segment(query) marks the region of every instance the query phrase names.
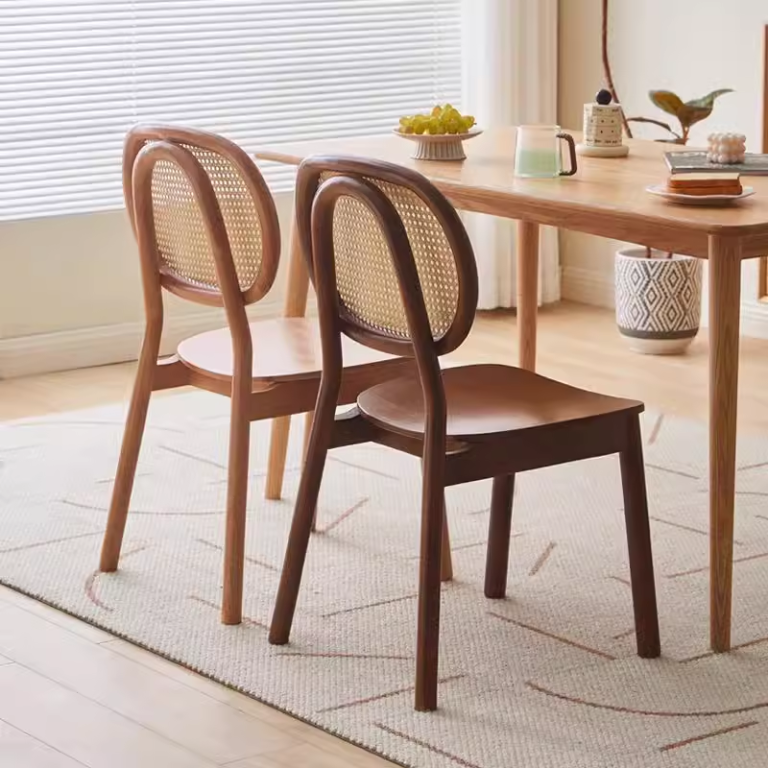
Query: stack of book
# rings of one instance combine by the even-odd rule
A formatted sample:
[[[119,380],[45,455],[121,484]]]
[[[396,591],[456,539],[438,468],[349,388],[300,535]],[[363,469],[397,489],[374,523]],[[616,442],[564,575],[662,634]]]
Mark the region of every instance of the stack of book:
[[[708,160],[706,151],[681,151],[677,152],[667,152],[664,157],[671,174],[712,173],[717,173],[721,172],[733,174],[748,175],[768,175],[768,154],[761,154],[747,153],[743,163],[731,164],[723,164],[713,163]]]

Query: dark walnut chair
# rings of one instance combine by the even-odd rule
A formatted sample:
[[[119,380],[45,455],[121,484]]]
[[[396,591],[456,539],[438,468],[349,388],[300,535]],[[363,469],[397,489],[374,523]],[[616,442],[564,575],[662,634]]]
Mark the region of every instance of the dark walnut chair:
[[[493,477],[485,595],[493,600],[505,597],[514,481],[517,472],[615,453],[620,454],[638,655],[647,658],[659,656],[660,646],[639,417],[644,404],[583,391],[514,367],[490,364],[440,369],[438,357],[459,347],[471,328],[477,304],[477,273],[471,245],[457,213],[442,194],[420,174],[391,164],[340,157],[310,158],[300,166],[297,185],[297,225],[311,262],[311,274],[317,292],[323,351],[323,373],[269,637],[271,644],[288,643],[325,462],[328,449],[371,441],[420,457],[423,471],[415,704],[416,710],[434,710],[437,704],[441,545],[445,487]],[[335,415],[343,380],[344,336],[380,352],[415,357],[416,367],[389,381],[362,391],[353,410]]]
[[[312,411],[321,377],[320,339],[316,320],[300,318],[249,322],[245,308],[265,296],[274,282],[279,262],[280,234],[274,201],[256,165],[242,149],[226,139],[208,133],[172,127],[136,127],[126,137],[123,162],[125,202],[138,244],[146,315],[146,329],[126,425],[101,554],[100,569],[108,573],[117,569],[151,392],[189,385],[231,398],[231,407],[223,589],[221,619],[227,625],[241,622],[250,427],[251,421]],[[163,322],[163,290],[199,304],[224,308],[229,327],[188,338],[179,345],[176,356],[158,360]],[[341,404],[354,402],[360,392],[411,367],[413,362],[349,341],[344,350],[346,365],[336,393]]]

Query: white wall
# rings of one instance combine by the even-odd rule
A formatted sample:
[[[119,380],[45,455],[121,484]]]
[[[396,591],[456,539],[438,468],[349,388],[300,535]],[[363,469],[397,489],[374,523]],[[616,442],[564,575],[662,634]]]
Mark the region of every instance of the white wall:
[[[610,0],[610,52],[615,85],[627,114],[669,119],[649,102],[647,92],[652,89],[669,89],[685,100],[701,96],[718,87],[732,87],[736,92],[721,97],[711,117],[692,130],[692,144],[701,143],[709,132],[716,130],[737,130],[747,135],[749,151],[761,151],[764,24],[768,23],[768,2],[764,0],[654,0]],[[560,42],[559,99],[560,123],[571,128],[580,128],[583,103],[591,100],[603,81],[600,46],[601,0],[560,0]],[[563,296],[611,306],[614,243],[588,236],[569,233],[561,236],[561,257],[564,277]],[[761,308],[757,305],[756,262],[747,262],[744,271],[744,330],[761,331],[751,327],[748,321],[759,317]],[[636,137],[659,138],[665,132],[652,126],[634,126]]]
[[[135,359],[142,338],[144,321],[138,255],[124,210],[105,213],[45,218],[0,224],[0,378]],[[164,351],[170,351],[182,337],[227,324],[222,312],[166,296],[166,307]],[[292,195],[277,195],[277,203],[283,237],[281,272],[270,294],[248,312],[254,316],[275,315],[282,305],[282,285],[287,264]]]

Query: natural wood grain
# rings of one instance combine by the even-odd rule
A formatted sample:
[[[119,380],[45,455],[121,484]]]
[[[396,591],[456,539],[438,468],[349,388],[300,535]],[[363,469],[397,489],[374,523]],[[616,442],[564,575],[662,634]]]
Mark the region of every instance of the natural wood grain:
[[[536,329],[538,302],[539,236],[539,226],[529,221],[519,221],[517,227],[517,249],[516,254],[517,276],[517,304],[519,351],[519,367],[533,372],[536,367]]]
[[[710,556],[711,644],[714,651],[721,652],[729,650],[731,642],[731,614],[736,457],[737,411],[739,360],[739,337],[741,266],[738,240],[714,236],[710,239],[709,275],[710,374]]]
[[[0,719],[87,766],[109,766],[113,768],[145,768],[151,765],[166,768],[213,768],[216,764],[185,747],[175,743],[93,701],[22,666],[14,664],[0,667]]]
[[[250,422],[248,410],[252,382],[250,359],[236,360],[231,385],[231,402],[229,447],[227,459],[227,500],[225,530],[224,579],[221,612],[221,622],[230,626],[241,623],[245,556],[246,512],[249,470]],[[247,363],[249,368],[242,369]]]
[[[482,438],[491,438],[505,432],[534,429],[641,407],[638,401],[611,397],[576,388],[531,372],[509,366],[481,364],[447,368],[442,375],[442,385],[449,403],[446,428],[447,436],[455,440],[477,441]],[[422,434],[427,411],[421,396],[421,383],[415,371],[366,390],[358,398],[358,407],[368,420],[383,428],[413,437]]]
[[[65,630],[51,627],[41,619],[13,606],[0,609],[0,646],[12,660],[42,676],[130,720],[175,743],[183,744],[193,752],[216,763],[225,762],[286,747],[284,735],[273,726],[249,716],[167,677],[156,674],[146,667],[112,651],[109,644],[94,644]]]
[[[117,569],[151,392],[188,385],[231,397],[231,411],[221,621],[229,625],[241,622],[250,421],[278,417],[268,469],[267,497],[279,497],[287,447],[289,415],[312,409],[323,366],[309,321],[291,318],[250,326],[245,306],[264,298],[275,280],[280,254],[280,230],[274,201],[255,163],[241,148],[224,138],[206,132],[166,126],[136,126],[128,132],[123,153],[123,180],[127,211],[138,245],[146,319],[145,336],[124,436],[100,558],[100,570],[111,573]],[[163,326],[163,290],[202,305],[224,307],[228,328],[198,335],[181,343],[172,360],[157,360]],[[350,401],[375,379],[385,380],[402,368],[402,361],[349,343],[347,350],[348,373],[339,392],[340,404]],[[286,300],[288,315],[304,315],[308,278],[301,262],[300,238],[293,237],[291,287]]]
[[[700,420],[707,418],[708,333],[704,329],[684,357],[640,356],[630,352],[616,331],[612,313],[598,308],[566,303],[539,312],[539,372],[581,387],[599,387],[617,396],[646,399],[650,406],[664,412]],[[6,588],[0,587],[0,599],[45,619],[35,630],[38,636],[64,629],[136,662],[153,674],[179,682],[193,697],[199,693],[277,728],[284,737],[281,747],[263,757],[244,758],[244,768],[276,768],[271,757],[277,753],[287,754],[300,743],[312,744],[360,768],[392,764],[180,666]],[[135,363],[117,365],[0,381],[0,422],[123,401],[129,398]],[[745,338],[741,341],[739,424],[740,433],[768,432],[768,399],[764,395],[768,371],[768,341]],[[462,362],[508,363],[516,354],[515,319],[511,312],[480,313],[466,344],[452,358]],[[92,726],[79,711],[69,725],[87,738]],[[130,687],[129,694],[141,696],[142,689],[157,690],[141,676]],[[112,765],[112,751],[121,748],[118,742],[103,747],[103,762],[94,764]],[[183,693],[177,699],[156,702],[156,711],[179,706]],[[145,755],[145,766],[163,765],[160,752]],[[41,768],[74,768],[69,763],[42,763]],[[123,696],[124,682],[113,683],[113,696]],[[184,389],[154,395],[173,398]],[[18,768],[39,768],[34,761],[28,766],[20,762]],[[58,663],[55,656],[44,661],[52,666]],[[3,688],[4,699],[11,695]]]
[[[246,695],[218,683],[191,670],[126,641],[114,639],[102,644],[112,652],[143,666],[156,674],[170,679],[194,691],[225,704],[262,722],[273,726],[284,734],[279,748],[286,748],[306,740],[296,735],[289,735],[288,731],[294,731],[296,726],[303,727],[311,735],[316,729]]]
[[[309,287],[309,278],[294,220],[292,224],[290,253],[285,297],[284,316],[288,318],[303,317],[305,313]],[[265,486],[265,498],[271,500],[280,500],[282,492],[282,485],[289,438],[290,430],[290,417],[283,416],[273,419],[271,431],[270,448]]]
[[[299,317],[256,321],[249,326],[254,348],[251,375],[253,383],[252,391],[265,390],[276,384],[309,379],[319,380],[319,374],[322,368],[322,352],[319,332],[316,319]],[[184,366],[205,376],[217,378],[229,384],[234,368],[234,360],[229,329],[225,328],[199,334],[180,343],[178,350],[179,357],[183,360]],[[348,339],[343,345],[345,368],[350,369],[365,367],[374,363],[386,363],[392,361],[390,356],[364,347]]]
[[[267,500],[279,500],[282,496],[282,487],[290,433],[291,416],[280,416],[272,420],[270,439],[270,444],[264,495]]]
[[[447,510],[444,508],[442,537],[441,544],[441,575],[440,577],[442,582],[450,582],[454,577],[452,559],[450,533],[447,514]]]
[[[750,180],[758,195],[738,206],[718,209],[671,205],[646,193],[645,187],[663,181],[668,173],[662,157],[671,145],[641,140],[629,140],[630,156],[608,162],[601,158],[579,157],[579,173],[575,177],[550,180],[516,178],[514,174],[515,128],[491,128],[465,145],[467,160],[461,163],[411,160],[409,143],[396,136],[339,139],[289,144],[274,150],[264,147],[256,152],[256,157],[296,165],[312,154],[347,154],[394,162],[423,173],[459,208],[526,220],[638,243],[706,258],[708,233],[756,234],[764,240],[761,245],[754,241],[744,253],[745,257],[763,255],[768,234],[768,178],[756,177]],[[572,132],[578,142],[579,132]]]
[[[441,369],[438,357],[458,349],[469,333],[477,311],[478,277],[472,248],[460,218],[442,194],[422,176],[387,162],[327,156],[303,162],[297,178],[297,228],[303,241],[311,244],[313,281],[316,288],[323,353],[323,375],[269,634],[271,644],[287,644],[297,603],[314,514],[328,449],[370,441],[422,457],[422,505],[416,653],[415,710],[430,711],[437,709],[441,576],[446,528],[444,492],[447,485],[494,477],[486,590],[493,597],[503,596],[514,474],[520,471],[621,452],[624,480],[639,655],[658,657],[658,629],[654,639],[650,628],[657,619],[642,458],[632,440],[639,440],[638,416],[643,403],[578,390],[521,368],[497,365],[474,365]],[[343,334],[373,349],[414,357],[417,366],[358,394],[356,408],[336,417],[341,384]],[[520,246],[534,269],[538,247],[537,225],[524,225]],[[384,294],[402,298],[403,321],[396,318],[386,300],[365,301],[370,284]],[[534,339],[520,336],[525,362],[533,368],[535,353],[535,299],[528,306]],[[342,205],[355,201],[354,237],[350,249]],[[456,302],[445,302],[443,272],[457,277]],[[414,209],[434,225],[420,231],[408,217]],[[356,276],[363,270],[366,282],[345,277],[346,258],[353,260]],[[436,283],[441,291],[439,310],[427,305]],[[428,254],[430,270],[418,270],[416,254]],[[524,272],[525,290],[536,292],[535,282]],[[431,248],[434,241],[448,244],[447,254]],[[630,419],[636,428],[631,435],[626,426]],[[396,204],[408,192],[406,206]],[[323,172],[332,178],[320,184]]]
[[[38,740],[0,720],[0,765],[10,768],[83,768],[84,764],[69,757]]]
[[[376,768],[391,764],[373,755],[355,756],[352,761],[342,754],[327,751],[313,744],[306,744],[266,756],[270,760],[264,766],[264,768],[294,768],[298,766],[302,768]],[[262,768],[257,761],[253,768]],[[252,768],[246,762],[243,768]]]
[[[760,257],[768,250],[768,180],[757,177],[752,180],[758,195],[743,205],[720,208],[700,208],[670,205],[645,193],[645,188],[668,175],[662,154],[672,148],[668,144],[630,140],[630,157],[607,163],[601,158],[583,157],[578,175],[565,179],[523,179],[514,176],[515,127],[491,129],[467,145],[467,160],[457,163],[413,160],[409,157],[406,143],[396,136],[301,143],[257,152],[257,157],[297,165],[310,156],[346,154],[392,162],[421,172],[460,209],[521,220],[519,248],[518,271],[520,358],[524,367],[534,369],[536,352],[536,315],[533,309],[536,259],[532,255],[533,225],[549,225],[651,246],[666,251],[687,254],[706,259],[710,254],[710,236],[738,239],[738,259]],[[713,624],[730,624],[730,615],[712,619]],[[711,440],[717,441],[717,421],[710,423]],[[768,89],[768,33],[766,29],[766,81]],[[728,598],[727,606],[719,599],[720,612],[731,606]],[[761,271],[761,291],[766,272],[764,262]],[[714,537],[728,529],[724,528],[711,531]],[[731,363],[738,366],[738,353]],[[724,581],[722,589],[731,588]]]
[[[656,658],[660,653],[660,640],[650,533],[642,438],[639,417],[635,416],[627,421],[625,449],[620,452],[620,462],[631,579],[636,634],[637,654],[643,658]]]
[[[708,419],[708,331],[703,327],[685,356],[640,356],[629,351],[616,330],[613,311],[567,302],[540,309],[538,316],[538,372],[581,388],[600,388],[613,395],[646,401],[649,406],[699,420]],[[103,367],[45,374],[0,381],[0,421],[58,413],[112,403],[124,403],[129,399],[136,363],[122,363]],[[742,337],[740,345],[739,433],[765,433],[768,429],[768,402],[763,387],[768,377],[768,340]],[[513,311],[480,312],[467,341],[456,353],[442,359],[463,363],[507,363],[517,359],[516,319]],[[181,389],[157,393],[152,397],[174,397],[189,390]]]
[[[113,640],[114,636],[107,632],[36,600],[31,599],[22,594],[4,586],[0,586],[0,603],[7,603],[32,614],[57,627],[75,634],[93,643],[101,643]],[[126,370],[125,375],[129,375]]]
[[[509,474],[496,477],[493,480],[489,524],[487,557],[484,588],[484,595],[490,599],[503,599],[506,594],[506,588],[508,569],[509,549],[515,476]]]

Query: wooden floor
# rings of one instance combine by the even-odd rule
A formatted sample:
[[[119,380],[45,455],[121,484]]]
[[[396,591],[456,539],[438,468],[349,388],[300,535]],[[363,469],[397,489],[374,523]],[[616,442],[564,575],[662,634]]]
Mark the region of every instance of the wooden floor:
[[[372,768],[390,763],[46,606],[0,587],[0,686],[0,767],[17,768],[206,768],[225,765],[231,768]],[[540,313],[539,372],[578,385],[638,398],[663,411],[704,419],[707,412],[706,386],[707,344],[703,333],[687,356],[675,358],[641,357],[628,352],[615,330],[610,312],[564,304]],[[0,382],[0,421],[124,400],[129,395],[133,367],[132,363]],[[743,429],[768,431],[768,397],[764,395],[768,372],[768,341],[742,340],[740,423]],[[514,316],[504,313],[482,316],[458,358],[466,361],[507,362],[514,361]]]

